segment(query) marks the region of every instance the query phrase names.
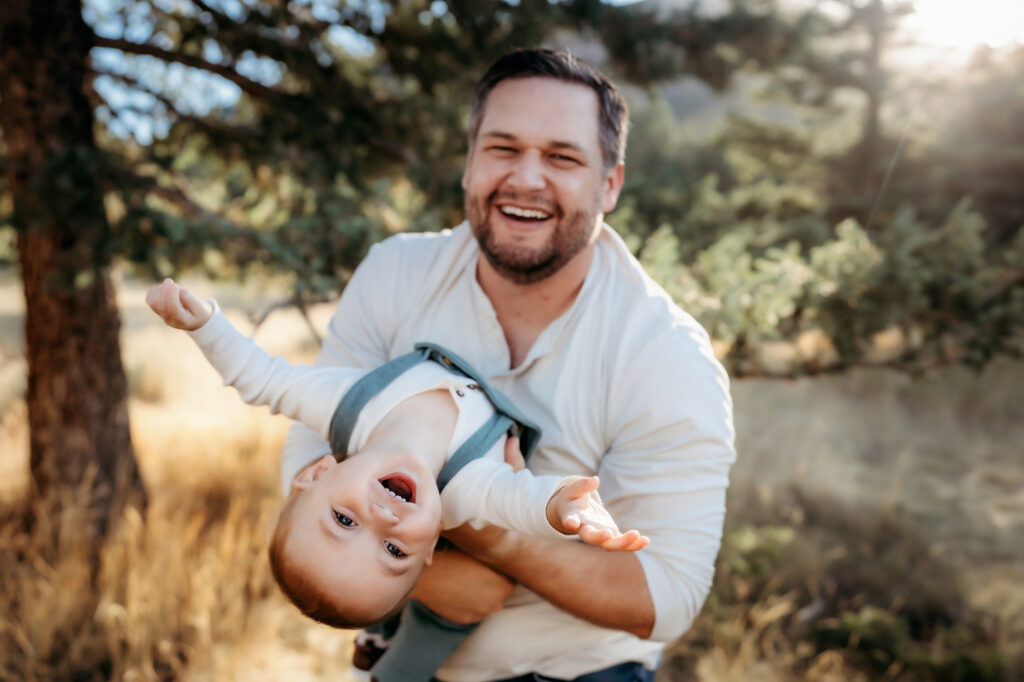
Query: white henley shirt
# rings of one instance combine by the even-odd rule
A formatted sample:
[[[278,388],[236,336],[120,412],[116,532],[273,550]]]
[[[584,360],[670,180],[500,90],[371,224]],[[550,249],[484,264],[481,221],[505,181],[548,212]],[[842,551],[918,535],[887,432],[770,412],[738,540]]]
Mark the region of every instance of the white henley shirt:
[[[714,356],[706,332],[646,275],[620,238],[606,224],[601,230],[590,269],[574,303],[539,335],[522,364],[511,370],[509,351],[494,309],[475,278],[479,250],[467,224],[437,233],[396,235],[373,247],[343,292],[317,364],[370,368],[406,353],[419,341],[437,342],[463,357],[543,429],[543,437],[527,466],[538,475],[600,475],[602,500],[621,528],[635,528],[650,538],[651,545],[637,553],[657,614],[650,639],[593,625],[558,609],[520,585],[501,611],[488,617],[438,671],[437,678],[451,682],[483,682],[532,672],[569,679],[629,660],[656,666],[665,643],[687,631],[709,592],[720,543],[730,465],[734,460],[732,409],[727,375]],[[328,450],[319,435],[297,425],[289,434],[282,455],[282,485],[286,488],[303,465]]]

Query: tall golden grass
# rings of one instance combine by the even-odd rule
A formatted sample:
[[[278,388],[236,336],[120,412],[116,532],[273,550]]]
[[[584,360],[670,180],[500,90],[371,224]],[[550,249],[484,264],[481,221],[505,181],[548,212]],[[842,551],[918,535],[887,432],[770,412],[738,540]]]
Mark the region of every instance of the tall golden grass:
[[[242,404],[234,392],[224,387],[183,333],[167,329],[143,305],[143,287],[127,285],[121,295],[123,355],[132,393],[130,404],[133,441],[151,498],[144,516],[130,508],[100,550],[96,576],[88,564],[95,548],[88,547],[79,526],[87,511],[84,501],[71,494],[60,500],[32,500],[28,487],[26,414],[19,396],[24,384],[14,373],[24,371],[16,335],[0,338],[5,373],[13,376],[0,385],[0,500],[4,514],[0,538],[0,680],[115,680],[346,679],[351,635],[338,633],[301,618],[276,592],[264,557],[269,529],[280,501],[276,461],[289,422]],[[316,345],[294,330],[300,325],[291,315],[280,313],[257,336],[265,346],[299,361],[309,361]],[[9,284],[0,291],[0,319],[19,315],[16,287]],[[39,522],[27,533],[16,520],[28,504]],[[222,292],[226,301],[246,304],[246,293],[232,288]],[[252,327],[236,309],[231,313],[241,328]]]
[[[955,368],[921,380],[871,370],[816,380],[736,382],[734,389],[739,459],[733,473],[726,532],[712,595],[691,631],[667,651],[660,681],[1024,680],[1024,425],[1019,407],[1024,364],[1001,361],[979,375]],[[288,421],[242,404],[234,392],[223,387],[184,334],[164,328],[142,303],[144,286],[127,281],[121,289],[122,348],[131,388],[132,436],[152,501],[144,516],[129,510],[100,551],[99,571],[93,576],[79,525],[84,511],[74,499],[36,500],[29,496],[18,291],[0,281],[0,624],[0,680],[347,680],[352,634],[329,630],[299,616],[273,588],[264,556],[268,531],[281,498],[275,469]],[[259,343],[296,361],[311,361],[317,346],[296,314],[280,312],[256,332]],[[242,310],[255,310],[273,298],[273,292],[193,282],[194,291],[216,295],[242,329],[249,328]],[[14,519],[30,503],[41,522],[29,534]],[[313,323],[323,329],[331,306],[313,310]]]

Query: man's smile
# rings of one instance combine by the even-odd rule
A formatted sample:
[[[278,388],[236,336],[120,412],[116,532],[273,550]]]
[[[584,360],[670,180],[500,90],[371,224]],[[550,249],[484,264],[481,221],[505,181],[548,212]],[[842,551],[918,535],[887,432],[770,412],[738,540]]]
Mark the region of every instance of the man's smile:
[[[534,221],[543,221],[552,218],[553,214],[544,210],[536,208],[531,208],[509,204],[499,204],[497,207],[500,212],[507,217],[517,220]]]

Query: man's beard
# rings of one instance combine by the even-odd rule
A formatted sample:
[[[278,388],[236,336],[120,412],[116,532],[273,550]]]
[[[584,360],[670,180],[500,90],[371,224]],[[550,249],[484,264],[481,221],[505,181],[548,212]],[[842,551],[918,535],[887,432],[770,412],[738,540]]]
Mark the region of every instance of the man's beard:
[[[597,207],[592,211],[578,211],[566,216],[559,207],[554,207],[555,227],[546,243],[538,247],[527,247],[514,244],[499,244],[493,233],[489,218],[489,209],[496,204],[497,193],[495,191],[484,202],[476,201],[467,192],[464,203],[466,215],[481,251],[498,274],[507,280],[520,285],[542,281],[557,272],[589,243],[598,214]],[[511,201],[512,197],[505,195],[504,199]]]

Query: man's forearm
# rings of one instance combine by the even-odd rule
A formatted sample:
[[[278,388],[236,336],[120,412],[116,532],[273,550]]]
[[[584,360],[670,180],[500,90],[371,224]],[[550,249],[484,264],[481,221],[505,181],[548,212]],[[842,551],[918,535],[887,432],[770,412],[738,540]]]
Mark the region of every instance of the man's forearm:
[[[504,575],[479,562],[458,549],[451,548],[435,552],[432,563],[425,569],[412,593],[411,597],[421,602],[448,620],[461,624],[475,623],[502,608],[505,600],[514,588],[514,583]]]
[[[655,610],[641,564],[633,552],[611,552],[578,542],[535,537],[494,528],[477,531],[464,527],[446,534],[468,553],[517,582],[522,584],[564,611],[599,626],[627,631],[640,637],[649,637],[655,623]]]

